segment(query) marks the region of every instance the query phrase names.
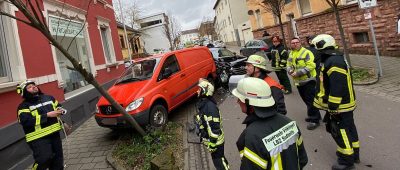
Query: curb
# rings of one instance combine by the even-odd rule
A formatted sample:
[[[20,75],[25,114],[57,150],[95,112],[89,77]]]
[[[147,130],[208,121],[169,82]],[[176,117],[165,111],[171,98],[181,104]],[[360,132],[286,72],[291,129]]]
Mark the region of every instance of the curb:
[[[353,85],[362,86],[371,85],[377,83],[379,80],[379,75],[375,74],[373,78],[371,79],[373,80],[367,81],[353,81]],[[362,68],[366,69],[371,70],[375,73],[377,73],[376,69],[368,67],[353,66],[353,68]]]
[[[123,166],[116,161],[115,160],[112,156],[112,150],[113,152],[116,146],[116,144],[114,144],[110,152],[107,154],[106,159],[106,160],[113,169],[118,170],[126,170]]]

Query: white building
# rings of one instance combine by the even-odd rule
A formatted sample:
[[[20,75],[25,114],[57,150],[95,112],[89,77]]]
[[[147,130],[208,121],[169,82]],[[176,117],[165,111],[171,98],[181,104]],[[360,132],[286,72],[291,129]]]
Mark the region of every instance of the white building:
[[[245,22],[249,20],[248,18],[246,0],[217,0],[213,8],[216,16],[215,29],[219,39],[230,45],[240,45],[240,41],[239,33],[237,25]]]
[[[181,44],[193,43],[195,41],[199,39],[199,36],[198,29],[192,29],[190,30],[186,30],[181,32],[180,40]]]
[[[163,13],[156,13],[158,14],[154,14],[143,17],[138,20],[140,27],[142,27],[138,30],[143,33],[142,38],[144,42],[145,49],[147,53],[156,53],[159,51],[170,51],[170,44],[168,39],[165,33],[165,27],[168,21],[168,17]]]
[[[252,31],[252,27],[249,19],[248,21],[241,23],[237,25],[239,36],[241,41],[239,42],[241,42],[241,46],[245,46],[243,45],[250,40],[254,39],[253,33]]]

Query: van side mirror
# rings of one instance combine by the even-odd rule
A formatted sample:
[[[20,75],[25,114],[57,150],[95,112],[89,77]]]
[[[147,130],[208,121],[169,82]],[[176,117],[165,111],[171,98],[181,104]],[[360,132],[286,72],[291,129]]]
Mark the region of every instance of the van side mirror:
[[[167,68],[166,67],[163,73],[162,78],[167,78],[171,76],[172,74],[172,73],[171,69]]]

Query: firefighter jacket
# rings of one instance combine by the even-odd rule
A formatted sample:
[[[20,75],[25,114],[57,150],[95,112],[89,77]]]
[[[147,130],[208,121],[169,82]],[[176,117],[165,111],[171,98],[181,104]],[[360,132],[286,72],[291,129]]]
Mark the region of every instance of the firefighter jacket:
[[[355,93],[353,88],[351,76],[349,67],[347,63],[344,59],[343,55],[338,55],[335,53],[331,54],[323,54],[322,58],[326,58],[321,68],[320,76],[317,82],[317,91],[316,96],[314,99],[314,106],[320,109],[330,111],[347,112],[355,110],[356,106]]]
[[[47,117],[47,113],[56,110],[57,107],[61,106],[55,98],[51,96],[42,94],[29,100],[24,100],[18,107],[17,114],[18,112],[18,119],[19,123],[23,126],[23,129],[25,133],[26,141],[29,142],[43,137],[53,133],[57,133],[61,128],[61,123],[57,118],[51,117]]]
[[[314,56],[312,52],[303,47],[301,47],[301,49],[297,51],[291,51],[289,55],[287,66],[287,70],[289,73],[294,72],[296,72],[297,76],[293,78],[296,86],[300,86],[305,84],[310,81],[315,81],[316,79],[316,72],[315,67],[316,69],[316,65],[314,62]]]
[[[271,61],[271,65],[274,70],[277,71],[284,69],[286,69],[286,65],[288,57],[288,53],[282,44],[277,45],[279,46],[272,46],[269,54],[268,57]]]
[[[272,78],[266,75],[262,74],[261,74],[259,78],[263,79],[270,87],[272,96],[275,101],[275,105],[278,113],[285,115],[286,115],[287,112],[284,99],[284,95],[282,91],[283,87],[282,85],[281,85]]]
[[[200,136],[207,141],[208,141],[208,147],[213,148],[214,148],[224,143],[224,134],[222,128],[223,128],[222,123],[222,119],[218,107],[217,109],[216,101],[211,97],[202,97],[197,104],[198,112],[196,116],[196,120],[200,126],[199,128],[200,130]]]
[[[240,153],[241,161],[240,170],[260,170],[264,169],[271,170],[271,169],[278,170],[287,170],[302,169],[307,164],[308,160],[300,131],[297,126],[296,123],[285,116],[277,113],[274,108],[261,108],[266,110],[263,111],[266,116],[263,118],[256,116],[261,113],[249,114],[246,118],[243,123],[247,125],[246,129],[241,134],[236,144]],[[254,109],[256,110],[256,112],[261,110]]]

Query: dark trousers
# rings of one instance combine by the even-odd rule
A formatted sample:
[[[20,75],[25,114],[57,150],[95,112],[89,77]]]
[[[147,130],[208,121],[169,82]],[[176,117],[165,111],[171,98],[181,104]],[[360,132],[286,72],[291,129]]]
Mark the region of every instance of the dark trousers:
[[[308,119],[311,121],[309,122],[319,123],[320,119],[321,119],[321,115],[319,111],[316,107],[313,106],[313,101],[315,96],[316,90],[315,91],[316,82],[314,81],[310,81],[305,84],[300,86],[297,86],[299,92],[302,99],[305,103],[307,107],[307,111]]]
[[[331,135],[335,141],[338,147],[336,153],[338,157],[338,163],[345,165],[354,165],[354,159],[359,159],[359,140],[356,126],[355,125],[353,115],[353,111],[349,112],[345,112],[337,115],[331,115],[327,112],[325,116],[323,121],[327,123],[327,130],[330,130]]]
[[[43,170],[47,169],[54,170],[60,170],[64,169],[63,152],[62,148],[62,144],[59,132],[54,133],[46,136],[35,140],[28,143],[33,152],[33,155],[35,162],[32,169],[39,170]]]
[[[229,165],[227,160],[226,159],[224,155],[224,144],[222,144],[217,147],[216,151],[212,152],[211,155],[213,163],[216,169],[217,170],[227,170],[229,169]]]
[[[282,70],[284,69],[277,71],[275,71],[275,72],[279,81],[280,84],[284,86],[285,90],[289,90],[287,91],[292,92],[292,89],[289,78],[287,74],[286,70]]]

